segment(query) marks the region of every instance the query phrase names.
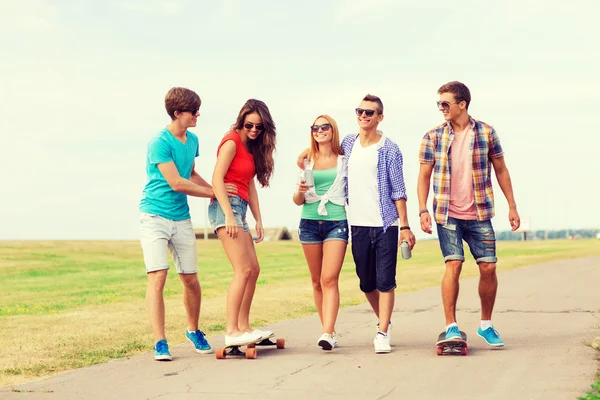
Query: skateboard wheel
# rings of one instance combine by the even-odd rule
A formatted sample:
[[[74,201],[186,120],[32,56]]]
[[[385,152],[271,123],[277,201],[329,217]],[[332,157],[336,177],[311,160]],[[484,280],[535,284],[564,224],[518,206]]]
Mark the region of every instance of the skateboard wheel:
[[[251,343],[247,345],[247,349],[255,348],[256,347],[256,343]]]
[[[443,348],[439,346],[436,348],[436,352],[438,356],[442,355],[443,351]]]
[[[246,353],[246,355],[245,353],[247,359],[256,359],[257,355],[256,348],[252,347],[254,348],[247,348]]]
[[[276,345],[277,349],[284,349],[285,347],[285,339],[281,338],[276,340]]]
[[[461,350],[461,354],[464,356],[466,356],[468,354],[468,350],[467,347],[463,347]]]
[[[219,348],[218,350],[217,348],[215,355],[216,353],[216,359],[225,359],[226,357],[226,353],[224,348]]]

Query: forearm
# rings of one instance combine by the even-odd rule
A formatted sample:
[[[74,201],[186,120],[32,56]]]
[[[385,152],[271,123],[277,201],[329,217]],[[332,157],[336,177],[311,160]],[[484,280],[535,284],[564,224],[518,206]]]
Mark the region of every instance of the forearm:
[[[409,226],[408,218],[407,216],[406,199],[402,199],[394,201],[398,214],[400,222],[400,226]]]
[[[199,197],[204,197],[209,198],[214,196],[212,188],[200,186],[190,180],[184,179],[186,178],[179,177],[171,185],[172,189],[177,192],[192,196]]]
[[[517,208],[516,203],[514,197],[511,179],[508,169],[506,169],[497,172],[496,175],[497,180],[501,189],[504,194],[510,208]]]
[[[227,217],[233,215],[233,210],[229,201],[229,196],[228,196],[226,187],[223,179],[215,178],[213,175],[212,186],[213,184],[212,191],[214,192],[214,196],[219,203],[223,212]]]
[[[417,193],[419,206],[419,210],[427,209],[427,203],[430,187],[430,178],[425,176],[420,175],[418,181]]]
[[[263,220],[262,219],[260,211],[258,195],[255,185],[251,185],[249,188],[249,200],[248,205],[253,216],[256,222],[260,222]]]
[[[293,196],[293,200],[295,204],[299,206],[304,204],[305,202],[305,200],[304,193],[299,192],[295,192]]]

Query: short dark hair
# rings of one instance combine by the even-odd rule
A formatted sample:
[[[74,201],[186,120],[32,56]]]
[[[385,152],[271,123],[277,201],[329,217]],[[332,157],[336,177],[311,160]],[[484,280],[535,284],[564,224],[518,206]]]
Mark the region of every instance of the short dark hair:
[[[187,110],[187,111],[200,109],[201,100],[198,94],[189,89],[181,87],[172,87],[167,93],[165,97],[165,107],[167,112],[173,121],[175,118],[174,111],[182,111]]]
[[[383,104],[380,98],[374,95],[368,94],[363,98],[363,101],[368,101],[377,103],[378,112],[379,114],[383,114],[383,110],[384,110]]]
[[[438,90],[438,94],[447,93],[451,93],[454,95],[456,102],[460,102],[465,101],[466,103],[466,108],[468,109],[471,99],[470,91],[466,85],[460,82],[456,81],[452,81],[445,84],[441,86]]]

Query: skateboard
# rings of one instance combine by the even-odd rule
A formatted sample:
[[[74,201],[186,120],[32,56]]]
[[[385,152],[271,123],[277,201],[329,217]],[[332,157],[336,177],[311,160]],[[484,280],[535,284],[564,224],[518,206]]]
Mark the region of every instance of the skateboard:
[[[281,349],[285,348],[285,339],[281,338],[276,340],[274,343],[271,339],[275,335],[272,335],[259,341],[242,345],[227,346],[223,348],[216,349],[216,359],[225,359],[229,356],[245,356],[246,359],[255,359],[257,356],[256,346],[276,346],[277,349]],[[244,346],[246,346],[246,351],[244,352],[239,349]]]
[[[436,351],[437,355],[467,355],[468,353],[467,337],[466,332],[460,331],[462,339],[454,338],[456,339],[445,340],[446,331],[444,331],[438,336],[438,340],[436,343]]]

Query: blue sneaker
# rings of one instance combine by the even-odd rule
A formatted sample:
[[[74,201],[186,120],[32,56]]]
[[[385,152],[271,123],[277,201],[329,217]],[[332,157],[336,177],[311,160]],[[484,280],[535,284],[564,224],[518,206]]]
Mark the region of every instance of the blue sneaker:
[[[488,329],[483,330],[479,326],[477,334],[485,340],[488,345],[496,347],[500,347],[504,346],[504,342],[500,339],[498,332],[492,327],[486,328]]]
[[[212,349],[207,341],[203,332],[197,329],[195,332],[189,332],[186,328],[186,336],[194,345],[197,352],[203,354],[208,354],[212,353]]]
[[[171,361],[172,357],[169,351],[168,345],[166,339],[162,339],[157,342],[155,346],[155,352],[154,354],[155,360],[162,361]]]
[[[459,329],[458,326],[454,325],[447,329],[445,337],[445,340],[457,339],[461,339],[462,341],[462,337]]]

